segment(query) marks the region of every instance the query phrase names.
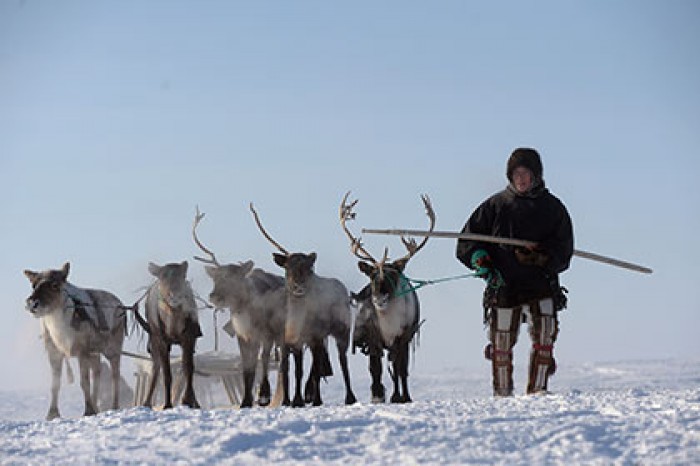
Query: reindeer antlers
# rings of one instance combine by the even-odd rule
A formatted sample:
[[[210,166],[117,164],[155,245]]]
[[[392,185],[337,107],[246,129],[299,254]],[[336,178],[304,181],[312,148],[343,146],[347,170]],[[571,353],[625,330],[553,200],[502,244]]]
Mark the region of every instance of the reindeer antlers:
[[[351,243],[351,249],[353,253],[357,258],[371,262],[375,265],[379,264],[366,250],[362,245],[360,238],[354,237],[347,227],[345,222],[348,220],[354,220],[357,214],[352,210],[359,201],[360,200],[355,200],[350,203],[346,202],[351,192],[349,190],[345,195],[341,203],[339,210],[341,226],[349,239]],[[388,256],[388,248],[385,249],[384,257],[381,261],[382,265]]]
[[[211,257],[211,259],[201,258],[203,257],[194,256],[195,259],[200,261],[204,263],[215,265],[219,267],[220,265],[216,258],[214,253],[208,249],[202,244],[198,238],[196,233],[196,229],[203,218],[204,218],[205,214],[200,212],[198,206],[196,206],[196,213],[193,225],[192,232],[193,238],[197,246],[205,253]]]
[[[290,253],[284,248],[277,242],[266,232],[261,223],[258,215],[251,201],[249,207],[254,217],[256,223],[263,236],[276,247],[284,254],[289,257]]]
[[[414,256],[419,250],[423,248],[430,237],[425,236],[421,243],[417,244],[415,238],[407,238],[402,236],[401,240],[408,251],[408,255],[404,257],[407,260]],[[436,216],[431,203],[430,199],[427,194],[423,194],[421,197],[428,217],[430,221],[430,226],[428,231],[431,232],[434,230],[436,220]]]
[[[346,225],[346,220],[355,220],[356,214],[353,209],[358,202],[358,200],[348,203],[348,199],[350,192],[349,190],[345,195],[341,203],[340,210],[340,216],[341,226],[350,240],[353,254],[360,259],[372,262],[375,266],[382,266],[388,258],[388,248],[385,248],[384,255],[381,261],[377,262],[363,247],[360,239],[353,236]],[[414,256],[418,251],[424,247],[428,239],[427,235],[419,245],[414,238],[407,238],[402,236],[401,241],[409,252],[403,259],[407,260]],[[429,231],[432,232],[435,226],[436,218],[430,199],[427,195],[424,194],[420,196],[426,210],[426,214],[430,221]]]

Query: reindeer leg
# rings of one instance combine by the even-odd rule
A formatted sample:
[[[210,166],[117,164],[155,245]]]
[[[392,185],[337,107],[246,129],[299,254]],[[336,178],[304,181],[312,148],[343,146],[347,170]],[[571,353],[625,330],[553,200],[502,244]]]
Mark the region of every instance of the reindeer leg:
[[[95,415],[96,411],[91,399],[90,386],[90,369],[92,361],[90,355],[80,354],[78,358],[79,359],[80,379],[80,385],[83,392],[85,404],[84,416]]]
[[[99,398],[100,390],[101,366],[100,356],[98,352],[97,354],[90,355],[90,365],[92,374],[91,397],[92,403],[98,413],[101,410]]]
[[[261,381],[258,396],[258,404],[261,406],[268,406],[271,400],[271,390],[268,376],[270,355],[272,347],[272,340],[270,339],[265,341],[262,347],[262,368]]]
[[[151,361],[152,361],[150,382],[146,398],[144,401],[143,405],[147,407],[152,407],[152,401],[161,368],[160,347],[160,343],[155,343],[152,339],[149,343],[149,347],[151,351]]]
[[[303,348],[293,348],[292,352],[294,356],[295,364],[295,394],[292,403],[292,407],[304,407],[305,403],[301,393],[301,389],[303,374]]]
[[[257,362],[257,355],[259,351],[259,346],[257,343],[244,341],[240,338],[238,338],[240,351],[243,365],[244,395],[240,405],[241,408],[248,408],[253,406],[253,396],[252,394]]]
[[[312,363],[308,378],[304,386],[304,402],[308,404],[315,402],[316,393],[318,390],[318,385],[317,378],[320,380],[318,376],[317,368],[319,355],[317,355],[316,350],[312,348]]]
[[[354,404],[357,400],[353,392],[351,385],[349,372],[348,368],[347,351],[349,344],[349,328],[347,338],[335,338],[338,352],[338,356],[345,385],[346,395],[345,400],[345,404],[348,405]]]
[[[164,402],[163,409],[169,409],[173,407],[172,402],[172,374],[169,355],[169,348],[161,348],[158,354],[162,368],[164,387]],[[184,362],[184,356],[186,353],[183,348],[183,364]]]
[[[312,364],[305,388],[304,397],[306,403],[310,403],[314,406],[318,406],[322,405],[322,401],[320,391],[320,380],[322,371],[321,367],[328,358],[327,352],[322,342],[314,342],[310,344],[310,348],[312,355]]]
[[[409,392],[408,387],[408,370],[410,350],[409,345],[409,341],[401,345],[399,360],[399,375],[403,391],[400,402],[404,403],[408,403],[412,402]]]
[[[60,417],[60,413],[58,407],[58,396],[61,384],[61,378],[64,355],[60,353],[48,336],[49,335],[45,335],[45,344],[48,354],[52,377],[51,388],[51,400],[50,407],[46,416],[47,421]]]
[[[391,403],[401,403],[401,396],[399,390],[399,356],[400,358],[398,348],[395,343],[389,351],[389,359],[392,365],[392,369],[391,376],[394,388],[392,395],[390,399]]]
[[[369,360],[369,370],[372,378],[371,391],[371,403],[383,403],[386,401],[385,388],[381,381],[382,375],[382,365],[383,349],[379,348],[370,349]]]
[[[283,395],[282,406],[290,406],[289,387],[289,360],[290,348],[285,344],[282,345],[280,367],[279,369],[281,377],[280,383],[282,384]]]
[[[184,375],[186,379],[186,387],[182,402],[185,405],[193,409],[197,409],[200,407],[195,395],[193,386],[194,364],[194,359],[195,339],[187,336],[182,343],[182,352]]]
[[[119,409],[120,405],[120,386],[121,382],[120,369],[120,363],[121,359],[119,354],[110,358],[109,359],[111,371],[112,398],[112,402],[111,409],[115,410]]]

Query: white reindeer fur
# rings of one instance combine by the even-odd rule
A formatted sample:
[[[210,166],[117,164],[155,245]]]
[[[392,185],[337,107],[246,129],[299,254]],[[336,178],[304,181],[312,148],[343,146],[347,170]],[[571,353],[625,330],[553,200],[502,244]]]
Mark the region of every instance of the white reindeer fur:
[[[416,319],[416,297],[414,293],[407,293],[402,296],[389,300],[386,306],[382,308],[375,307],[377,311],[378,324],[383,341],[385,345],[390,346],[393,344],[395,339],[404,333],[406,329],[413,326]]]
[[[307,284],[306,292],[302,297],[288,292],[287,299],[287,318],[285,330],[285,342],[291,345],[297,345],[306,341],[308,337],[304,332],[313,332],[315,328],[327,329],[326,334],[330,332],[330,327],[332,322],[345,324],[349,329],[352,324],[352,314],[348,290],[343,283],[336,279],[323,277],[314,274]]]

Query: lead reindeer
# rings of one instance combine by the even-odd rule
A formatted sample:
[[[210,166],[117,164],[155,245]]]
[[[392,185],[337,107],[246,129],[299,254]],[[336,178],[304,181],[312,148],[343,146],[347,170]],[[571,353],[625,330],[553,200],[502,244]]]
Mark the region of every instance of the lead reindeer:
[[[61,382],[63,360],[72,357],[78,357],[80,372],[80,384],[84,398],[84,415],[92,415],[97,412],[101,369],[100,354],[104,355],[111,367],[112,394],[111,409],[119,409],[120,356],[126,331],[126,309],[118,298],[110,292],[76,287],[67,281],[71,264],[65,263],[61,269],[36,272],[28,270],[23,271],[32,285],[33,291],[26,301],[26,308],[31,314],[40,319],[41,330],[51,368],[52,376],[50,407],[46,417],[49,420],[59,417],[58,398]]]
[[[285,270],[286,310],[285,330],[282,348],[281,373],[284,406],[289,404],[289,354],[291,350],[295,360],[295,393],[291,405],[295,407],[304,406],[305,401],[301,394],[301,381],[303,374],[303,349],[305,345],[310,348],[313,360],[309,381],[306,386],[307,397],[315,406],[323,404],[320,393],[320,377],[330,374],[330,364],[325,347],[325,341],[329,335],[335,339],[346,391],[345,404],[352,404],[356,402],[356,397],[352,391],[347,363],[347,353],[352,322],[352,312],[350,308],[350,297],[347,289],[339,280],[319,276],[314,271],[314,266],[317,256],[314,251],[309,254],[299,253],[290,253],[271,237],[264,229],[251,202],[250,208],[259,229],[265,238],[281,252],[273,254],[274,262]]]
[[[147,291],[145,304],[146,322],[136,313],[137,318],[149,335],[148,348],[151,354],[152,364],[150,385],[143,406],[152,406],[152,400],[161,367],[163,372],[164,392],[164,409],[172,408],[172,376],[170,362],[170,351],[173,344],[181,345],[183,372],[186,385],[181,404],[194,408],[199,408],[193,388],[194,358],[196,339],[202,335],[192,289],[186,278],[188,263],[184,261],[160,266],[150,262],[148,270],[157,280]]]
[[[385,349],[388,350],[388,358],[392,365],[391,375],[394,387],[391,403],[402,403],[411,402],[408,386],[408,372],[410,345],[420,326],[420,308],[417,294],[403,274],[408,261],[423,248],[428,240],[427,235],[419,245],[414,239],[400,238],[409,252],[406,256],[388,263],[388,248],[385,248],[384,255],[381,261],[376,261],[366,250],[359,239],[350,232],[346,224],[348,220],[354,219],[356,214],[352,211],[358,200],[348,203],[349,191],[343,198],[340,208],[340,223],[350,241],[353,254],[360,259],[358,266],[361,272],[369,277],[370,283],[355,297],[359,303],[359,309],[355,324],[353,344],[362,348],[363,352],[369,356],[369,368],[372,380],[371,393],[373,402],[385,402],[385,389],[381,381],[382,375],[382,359]],[[422,195],[422,200],[430,221],[429,231],[433,231],[435,224],[435,214],[428,196]]]
[[[285,305],[284,278],[255,268],[252,261],[236,264],[221,265],[213,252],[204,246],[197,236],[196,230],[204,215],[197,210],[192,232],[196,244],[209,258],[194,257],[198,260],[206,264],[205,269],[215,285],[209,296],[210,301],[218,308],[229,308],[231,315],[231,323],[237,337],[243,365],[244,394],[240,407],[253,407],[253,388],[259,355],[261,350],[262,371],[258,397],[258,405],[265,406],[271,402],[271,394],[268,373],[271,350],[274,344],[282,344],[286,314]]]

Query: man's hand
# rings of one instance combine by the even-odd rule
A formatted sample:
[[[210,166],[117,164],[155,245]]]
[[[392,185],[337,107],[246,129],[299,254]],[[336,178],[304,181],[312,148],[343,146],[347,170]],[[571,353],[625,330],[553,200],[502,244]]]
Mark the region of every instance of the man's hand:
[[[488,275],[490,271],[494,268],[492,260],[489,255],[487,251],[483,249],[478,249],[472,254],[471,263],[477,275],[484,276]]]
[[[499,288],[505,285],[503,278],[499,270],[496,269],[491,258],[486,250],[480,249],[474,252],[471,259],[471,264],[474,269],[477,276],[484,279],[490,288]]]

